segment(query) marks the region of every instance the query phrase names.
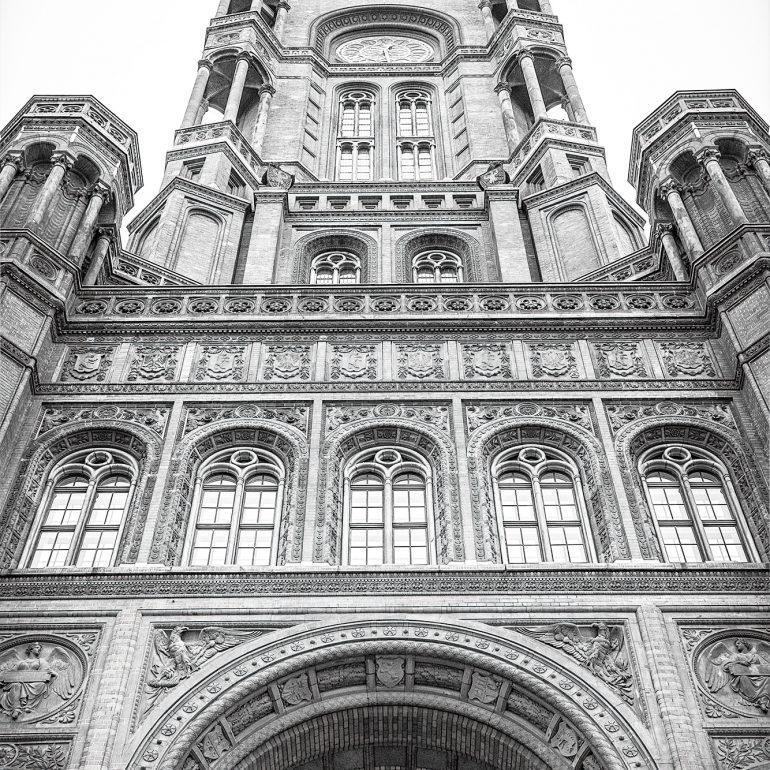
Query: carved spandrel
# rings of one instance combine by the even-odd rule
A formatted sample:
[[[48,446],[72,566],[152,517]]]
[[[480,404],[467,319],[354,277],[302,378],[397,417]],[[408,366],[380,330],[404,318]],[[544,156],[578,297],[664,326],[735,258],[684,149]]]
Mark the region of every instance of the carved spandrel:
[[[445,431],[449,431],[449,412],[447,406],[432,406],[406,405],[395,403],[385,403],[377,405],[337,406],[326,407],[326,423],[327,431],[331,432],[342,426],[375,418],[384,419],[402,419],[413,420],[431,425]]]
[[[593,425],[589,406],[582,404],[542,404],[532,401],[516,403],[494,403],[469,405],[466,409],[468,428],[471,433],[483,427],[493,421],[504,418],[523,419],[547,418],[559,420],[574,424],[589,431],[593,432]]]
[[[185,419],[183,435],[186,435],[200,427],[226,420],[239,420],[260,419],[280,422],[297,428],[306,434],[308,425],[309,409],[303,406],[269,406],[247,403],[235,407],[227,406],[192,407],[187,410]]]
[[[650,417],[657,418],[669,418],[677,416],[694,417],[703,419],[735,429],[736,425],[729,404],[723,403],[662,401],[657,403],[643,402],[616,403],[610,404],[606,407],[611,429],[615,433],[625,426],[637,420]]]
[[[131,422],[149,428],[157,434],[164,435],[169,409],[162,406],[105,405],[97,407],[75,408],[57,405],[45,408],[37,436],[61,426],[78,422],[101,421]]]

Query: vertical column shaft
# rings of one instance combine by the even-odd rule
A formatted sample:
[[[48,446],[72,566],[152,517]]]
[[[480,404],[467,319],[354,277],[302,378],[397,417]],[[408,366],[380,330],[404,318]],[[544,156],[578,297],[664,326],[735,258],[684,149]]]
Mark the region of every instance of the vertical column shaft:
[[[547,112],[534,62],[533,54],[526,50],[519,53],[519,61],[532,107],[535,120],[547,117]]]
[[[12,155],[7,155],[3,161],[2,169],[0,171],[0,204],[11,186],[15,179],[19,169],[20,164],[20,160]]]
[[[217,17],[224,16],[228,14],[230,4],[230,0],[219,0],[217,12]]]
[[[72,164],[71,158],[63,154],[51,156],[54,164],[36,200],[25,225],[31,229],[35,229],[39,227],[51,204],[55,195],[64,179],[67,170]]]
[[[661,186],[661,194],[668,203],[672,210],[678,230],[691,261],[704,253],[704,249],[686,209],[678,188],[672,180]]]
[[[491,0],[481,0],[478,7],[481,11],[482,17],[487,35],[487,39],[491,39],[494,35],[496,30],[495,22],[491,10]]]
[[[707,172],[718,194],[728,211],[735,224],[742,224],[748,221],[743,209],[726,177],[719,161],[721,155],[717,150],[709,148],[700,154],[699,159]]]
[[[95,285],[99,273],[109,250],[112,239],[112,235],[109,230],[103,229],[98,230],[98,238],[94,250],[93,256],[88,270],[83,282],[86,285]]]
[[[567,113],[568,117],[571,122],[576,122],[575,112],[574,111],[571,103],[568,97],[564,97],[562,100],[562,107],[565,111]]]
[[[662,224],[657,227],[665,251],[672,268],[677,281],[687,281],[689,276],[686,265],[682,259],[673,232],[673,225],[669,224]]]
[[[78,262],[82,259],[88,247],[93,230],[96,224],[103,205],[108,198],[109,194],[109,188],[104,185],[98,185],[93,191],[85,212],[77,230],[73,244],[70,250],[70,257],[73,261]]]
[[[586,110],[583,102],[573,73],[571,60],[567,57],[563,57],[557,63],[557,67],[563,82],[566,93],[574,113],[574,119],[578,122],[585,124],[589,122]]]
[[[763,182],[769,194],[770,192],[770,163],[768,160],[768,155],[766,151],[762,149],[750,151],[748,160],[757,171]]]
[[[288,14],[290,7],[289,3],[284,0],[280,0],[277,6],[276,16],[273,31],[276,37],[280,41],[282,41]]]
[[[240,57],[237,61],[234,75],[229,94],[224,114],[224,120],[229,120],[236,124],[248,72],[249,64],[246,57]]]
[[[506,2],[507,8],[509,12],[519,10],[518,0],[506,0]]]
[[[553,15],[553,10],[551,5],[550,0],[540,0],[540,4],[541,12],[544,13]]]
[[[260,97],[255,125],[253,135],[252,145],[254,150],[259,154],[262,149],[272,97],[276,90],[271,86],[266,84],[260,88]]]
[[[496,88],[499,98],[501,106],[503,122],[507,140],[509,151],[513,152],[520,143],[520,138],[516,122],[510,94],[510,86],[506,83],[500,83]]]
[[[210,106],[208,100],[203,99],[197,112],[194,122],[194,126],[200,126],[203,121],[204,117],[208,111]]]
[[[199,67],[195,82],[191,94],[182,122],[181,129],[189,128],[196,124],[196,120],[202,104],[208,82],[213,66],[209,61],[203,60],[199,62]]]

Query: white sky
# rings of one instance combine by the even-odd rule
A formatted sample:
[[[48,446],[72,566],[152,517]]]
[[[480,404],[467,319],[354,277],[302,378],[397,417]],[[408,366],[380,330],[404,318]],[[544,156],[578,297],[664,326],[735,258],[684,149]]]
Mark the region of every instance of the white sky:
[[[215,0],[0,0],[0,125],[5,125],[32,94],[93,94],[139,133],[145,182],[129,220],[158,193],[167,152],[186,105],[202,51],[205,29],[218,4]],[[632,128],[677,89],[736,88],[766,120],[770,117],[770,0],[551,0],[563,24],[578,83],[590,117],[605,145],[613,182],[626,197],[633,200],[634,192],[625,181]]]

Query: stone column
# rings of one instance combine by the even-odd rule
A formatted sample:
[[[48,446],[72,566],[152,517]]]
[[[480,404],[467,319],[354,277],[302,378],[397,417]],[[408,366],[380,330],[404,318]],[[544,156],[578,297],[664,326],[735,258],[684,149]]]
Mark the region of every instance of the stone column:
[[[577,85],[572,68],[572,63],[570,57],[563,57],[557,61],[557,67],[563,82],[567,96],[572,107],[575,121],[581,123],[586,124],[589,122],[586,110]]]
[[[535,120],[547,117],[547,112],[541,89],[535,67],[533,54],[529,50],[524,50],[519,53],[519,63],[521,67],[534,115]]]
[[[253,135],[252,146],[257,154],[261,152],[264,139],[272,96],[275,94],[275,90],[270,84],[265,84],[260,87],[259,91],[260,97]]]
[[[9,154],[4,158],[0,172],[0,204],[14,181],[21,165],[21,161],[20,157]]]
[[[202,99],[201,103],[195,118],[194,126],[200,126],[203,121],[204,117],[209,110],[210,104],[207,99]]]
[[[107,185],[100,182],[95,186],[83,217],[78,227],[69,255],[74,262],[79,263],[85,254],[91,238],[93,230],[96,224],[103,205],[109,199],[110,191]]]
[[[718,194],[728,211],[735,224],[745,224],[748,220],[741,205],[724,173],[720,163],[721,155],[717,149],[709,148],[699,154],[698,159],[707,172]]]
[[[677,185],[672,179],[661,185],[660,194],[668,203],[672,210],[680,236],[691,261],[704,253],[704,249],[684,204]]]
[[[491,0],[481,0],[478,6],[481,12],[488,39],[491,39],[494,35],[496,31],[495,22],[491,10],[492,5]]]
[[[540,4],[541,12],[544,13],[553,15],[553,10],[551,5],[550,0],[540,0]]]
[[[216,15],[218,17],[224,16],[228,14],[230,4],[230,0],[219,0],[218,7]]]
[[[206,60],[201,60],[199,63],[199,68],[196,79],[183,119],[181,129],[189,128],[196,124],[196,119],[200,110],[204,98],[205,92],[213,66],[212,63]]]
[[[66,171],[72,167],[73,160],[65,153],[59,153],[52,156],[53,166],[34,204],[26,222],[26,227],[34,230],[39,227],[65,177]]]
[[[236,124],[240,107],[249,67],[248,59],[242,55],[237,60],[236,67],[227,102],[224,114],[224,121],[228,120]]]
[[[666,223],[657,225],[657,231],[660,237],[670,264],[672,268],[677,281],[687,281],[689,278],[687,267],[681,257],[678,245],[674,236],[674,224]]]
[[[496,86],[495,90],[498,94],[501,106],[504,127],[509,150],[512,154],[518,146],[520,142],[520,138],[516,122],[510,94],[510,84],[502,82]]]
[[[519,10],[518,0],[506,0],[506,5],[509,13],[510,12]]]
[[[749,163],[756,169],[764,184],[769,194],[770,192],[770,163],[768,160],[768,153],[763,149],[756,149],[749,152],[748,159]]]
[[[273,31],[276,37],[280,41],[282,41],[288,14],[290,10],[290,4],[285,0],[278,0],[277,9]]]
[[[112,239],[112,233],[109,229],[99,228],[97,232],[98,236],[93,255],[89,268],[83,281],[83,285],[95,285],[96,280],[104,262],[105,257],[107,256]]]
[[[576,122],[575,114],[570,101],[568,97],[565,96],[562,100],[562,107],[565,111],[567,113],[568,117],[571,122]]]

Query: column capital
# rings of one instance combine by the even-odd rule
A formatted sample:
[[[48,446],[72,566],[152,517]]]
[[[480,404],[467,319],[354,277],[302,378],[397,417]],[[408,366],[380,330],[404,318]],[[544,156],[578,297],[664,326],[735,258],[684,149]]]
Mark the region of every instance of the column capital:
[[[70,170],[74,166],[75,160],[68,152],[54,152],[51,157],[51,161],[53,165],[60,165],[66,170]]]
[[[236,58],[236,63],[244,61],[250,64],[252,60],[252,56],[246,51],[241,51]]]
[[[673,234],[675,229],[673,222],[666,222],[657,224],[655,229],[656,233],[659,237],[669,233]]]
[[[266,83],[259,86],[258,91],[260,98],[264,94],[268,94],[272,96],[276,93],[276,89],[271,85]]]
[[[110,186],[104,180],[98,180],[91,189],[91,197],[97,196],[101,197],[104,203],[106,203],[111,199],[112,195]]]
[[[560,57],[556,60],[556,64],[557,70],[561,70],[564,66],[572,68],[572,59],[568,56],[565,55]]]
[[[761,160],[768,161],[770,160],[770,153],[763,148],[754,148],[749,151],[747,157],[748,163],[752,165]]]
[[[510,94],[512,88],[511,84],[506,81],[501,81],[497,83],[494,89],[495,93],[499,94],[503,92]]]
[[[17,172],[21,170],[23,166],[23,158],[21,152],[7,152],[2,159],[2,166],[15,166]]]
[[[711,161],[719,161],[722,156],[718,149],[713,147],[702,149],[696,156],[697,161],[704,166]]]
[[[527,48],[523,48],[515,54],[515,61],[520,65],[523,59],[528,58],[534,62],[534,54],[531,50]]]
[[[484,9],[491,9],[492,5],[492,4],[491,0],[481,0],[479,3],[478,8],[483,10]]]
[[[667,200],[673,193],[680,194],[682,190],[682,186],[670,177],[661,184],[658,191],[659,195],[663,200]]]
[[[278,0],[280,1],[276,4],[276,8],[280,10],[284,10],[287,12],[291,10],[291,8],[290,3],[286,0]]]
[[[210,60],[206,59],[202,59],[198,61],[198,68],[200,69],[205,68],[212,72],[214,65]]]

